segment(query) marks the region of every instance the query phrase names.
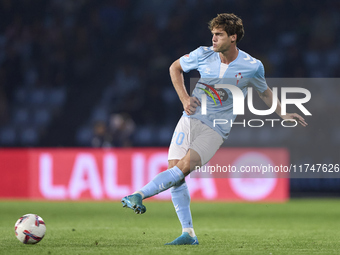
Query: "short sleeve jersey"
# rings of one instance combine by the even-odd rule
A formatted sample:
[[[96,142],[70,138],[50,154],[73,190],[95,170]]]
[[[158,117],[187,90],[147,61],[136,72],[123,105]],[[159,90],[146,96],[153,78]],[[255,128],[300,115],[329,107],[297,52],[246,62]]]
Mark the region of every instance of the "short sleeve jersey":
[[[227,84],[236,86],[242,91],[244,98],[247,94],[247,88],[252,85],[256,90],[262,93],[267,89],[267,84],[265,78],[263,64],[259,61],[240,49],[237,58],[229,64],[222,77],[220,77],[221,60],[218,52],[213,51],[212,47],[206,47],[202,46],[193,51],[189,54],[185,55],[180,58],[180,63],[184,72],[188,72],[195,69],[200,73],[200,78],[193,91],[192,96],[196,97],[201,101],[203,94],[206,94],[207,104],[206,113],[202,114],[201,106],[197,106],[195,114],[189,116],[184,113],[184,116],[190,117],[198,119],[219,133],[225,140],[228,136],[231,128],[231,124],[235,119],[237,115],[233,114],[233,94],[229,89],[221,88],[215,88],[216,84]],[[214,119],[220,119],[227,120],[227,124],[218,124],[214,123]]]

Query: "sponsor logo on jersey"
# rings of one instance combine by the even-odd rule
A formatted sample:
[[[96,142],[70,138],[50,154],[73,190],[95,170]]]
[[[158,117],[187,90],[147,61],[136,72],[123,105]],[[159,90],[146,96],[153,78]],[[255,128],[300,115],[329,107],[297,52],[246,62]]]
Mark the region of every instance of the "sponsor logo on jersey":
[[[228,95],[226,91],[225,90],[220,88],[218,89],[216,89],[209,85],[201,82],[197,82],[205,86],[205,89],[201,88],[198,88],[204,91],[207,96],[210,96],[214,102],[216,106],[217,104],[216,100],[219,100],[220,104],[221,105],[222,105],[222,101],[226,101],[228,99]]]

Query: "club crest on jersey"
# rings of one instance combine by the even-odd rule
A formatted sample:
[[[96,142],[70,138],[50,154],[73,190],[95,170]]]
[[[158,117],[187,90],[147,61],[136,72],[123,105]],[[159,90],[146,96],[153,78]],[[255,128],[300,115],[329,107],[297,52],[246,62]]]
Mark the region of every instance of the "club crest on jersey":
[[[237,85],[238,85],[239,82],[241,78],[242,78],[244,77],[240,75],[242,74],[240,73],[236,74],[235,76],[237,80],[236,86]]]

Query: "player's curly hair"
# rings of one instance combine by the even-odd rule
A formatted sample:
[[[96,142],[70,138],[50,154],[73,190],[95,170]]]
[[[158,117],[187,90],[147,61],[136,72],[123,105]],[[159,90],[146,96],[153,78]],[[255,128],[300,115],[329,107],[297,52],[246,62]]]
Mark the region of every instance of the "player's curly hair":
[[[223,14],[219,14],[213,19],[207,24],[209,24],[209,28],[211,31],[215,28],[220,27],[218,28],[223,28],[229,36],[236,34],[237,36],[236,43],[238,43],[243,37],[245,32],[243,26],[242,19],[232,13],[221,13]]]

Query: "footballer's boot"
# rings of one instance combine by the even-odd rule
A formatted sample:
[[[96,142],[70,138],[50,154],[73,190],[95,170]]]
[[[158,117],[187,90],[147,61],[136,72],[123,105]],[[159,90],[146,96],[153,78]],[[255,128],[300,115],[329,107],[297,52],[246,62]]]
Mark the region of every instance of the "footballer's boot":
[[[131,209],[137,214],[142,214],[146,212],[146,208],[142,203],[142,197],[140,194],[136,193],[137,194],[134,194],[124,197],[121,201],[123,205],[123,207],[126,207]]]
[[[177,238],[173,241],[169,243],[164,244],[167,245],[198,245],[199,243],[197,237],[198,236],[192,237],[188,234],[190,233],[184,232],[183,231],[182,235]]]

